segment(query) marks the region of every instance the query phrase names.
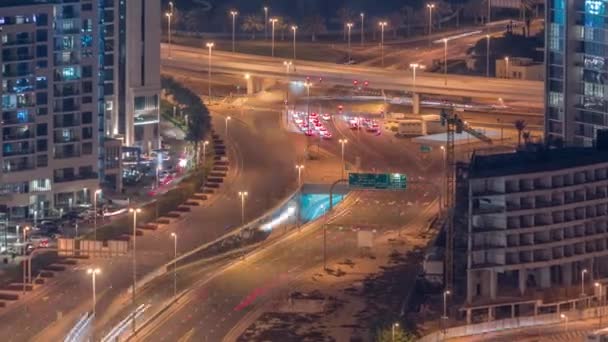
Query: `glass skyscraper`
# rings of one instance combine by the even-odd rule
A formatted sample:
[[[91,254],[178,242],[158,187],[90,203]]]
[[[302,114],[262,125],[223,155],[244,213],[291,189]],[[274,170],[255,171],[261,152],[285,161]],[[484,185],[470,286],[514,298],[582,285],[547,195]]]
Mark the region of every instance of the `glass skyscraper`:
[[[592,146],[598,129],[608,128],[608,92],[605,84],[608,71],[606,60],[608,56],[608,20],[607,16],[608,0],[546,0],[546,49],[545,53],[546,67],[546,110],[545,123],[546,137],[552,145]]]

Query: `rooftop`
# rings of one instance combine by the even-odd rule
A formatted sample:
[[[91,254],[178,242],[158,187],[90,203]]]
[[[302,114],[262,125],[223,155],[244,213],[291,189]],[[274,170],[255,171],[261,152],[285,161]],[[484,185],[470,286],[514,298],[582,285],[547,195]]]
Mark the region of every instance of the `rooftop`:
[[[496,177],[529,173],[545,172],[584,166],[599,163],[608,162],[608,150],[601,150],[591,147],[569,147],[560,149],[542,149],[538,151],[521,151],[508,153],[489,155],[474,155],[470,168],[469,178],[477,178]]]

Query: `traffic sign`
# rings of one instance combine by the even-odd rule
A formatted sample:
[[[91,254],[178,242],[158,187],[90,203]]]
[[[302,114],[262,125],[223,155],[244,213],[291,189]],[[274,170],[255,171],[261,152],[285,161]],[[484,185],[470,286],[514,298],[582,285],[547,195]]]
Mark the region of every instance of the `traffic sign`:
[[[421,145],[420,147],[420,151],[423,153],[430,153],[432,151],[432,147],[427,145]]]
[[[378,190],[405,190],[407,187],[407,177],[405,174],[395,173],[349,173],[348,177],[349,187],[357,189]]]

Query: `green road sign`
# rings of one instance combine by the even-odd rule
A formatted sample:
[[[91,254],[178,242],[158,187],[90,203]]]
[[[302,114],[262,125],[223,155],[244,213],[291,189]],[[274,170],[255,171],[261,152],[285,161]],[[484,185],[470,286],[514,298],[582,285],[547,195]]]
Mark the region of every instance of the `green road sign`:
[[[395,173],[384,173],[380,174],[374,173],[349,173],[348,177],[349,187],[357,189],[380,190],[405,190],[407,186],[407,177],[405,174]]]
[[[427,145],[421,145],[420,147],[420,151],[423,153],[430,153],[432,151],[432,147]]]

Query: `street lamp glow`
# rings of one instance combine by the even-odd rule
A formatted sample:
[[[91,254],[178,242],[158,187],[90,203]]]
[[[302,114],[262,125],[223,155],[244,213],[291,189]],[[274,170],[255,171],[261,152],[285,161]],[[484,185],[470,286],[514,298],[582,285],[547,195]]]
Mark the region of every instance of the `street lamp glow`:
[[[351,22],[347,22],[346,25],[348,29],[348,60],[350,63],[351,59],[352,52],[351,49],[351,34],[352,28],[354,24]]]
[[[364,25],[365,13],[363,12],[360,13],[361,21],[361,45],[365,44],[364,43]]]
[[[416,91],[416,70],[419,69],[424,70],[426,67],[424,65],[417,63],[412,63],[409,65],[412,70],[413,86],[413,90],[415,94]]]
[[[227,116],[225,119],[225,136],[228,137],[228,123],[231,119],[231,116]]]
[[[272,18],[271,17],[270,22],[272,25],[272,29],[271,33],[272,39],[272,45],[271,56],[274,57],[275,41],[275,25],[278,20],[277,18]]]
[[[444,44],[444,85],[448,86],[447,85],[447,52],[448,42],[448,38],[443,38],[442,40]]]
[[[249,73],[246,73],[244,76],[245,79],[248,80],[249,80],[251,76],[250,75]]]
[[[136,237],[137,229],[136,231],[137,223],[137,214],[142,212],[141,208],[129,208],[129,213],[133,213],[133,228],[132,226],[133,233],[132,237],[133,249],[132,272],[132,303],[135,307],[136,301],[136,286],[137,278],[136,255]],[[135,315],[133,315],[132,322],[132,332],[135,333],[136,329],[136,324]]]
[[[507,56],[508,57],[504,57],[505,65],[505,78],[509,78],[509,57]]]
[[[429,38],[429,44],[430,42],[430,36],[432,33],[432,12],[435,7],[435,5],[434,3],[430,3],[425,6],[428,8],[429,12],[428,32]]]
[[[243,225],[245,222],[245,213],[244,211],[245,201],[246,197],[247,199],[248,193],[247,191],[239,191],[238,194],[241,200],[241,220]]]
[[[298,172],[298,185],[301,185],[301,175],[303,168],[304,170],[304,165],[300,164],[295,166]]]
[[[588,271],[587,269],[583,269],[581,272],[581,296],[585,296],[585,292],[584,281],[585,275]]]
[[[97,209],[97,197],[102,193],[102,189],[98,189],[93,192],[93,197],[94,213],[93,218],[94,216],[94,239],[96,242],[97,230],[97,214],[98,216]]]
[[[208,88],[209,104],[211,104],[211,72],[212,64],[211,66],[212,60],[212,50],[214,46],[214,42],[208,42],[207,41],[206,46],[208,49]]]
[[[173,14],[173,10],[169,11],[171,12],[166,12],[165,15],[167,17],[168,21],[168,29],[167,27],[168,35],[168,43],[169,47],[168,54],[168,58],[171,59],[172,57],[171,51],[172,47],[171,42],[171,21]]]
[[[296,60],[296,35],[298,27],[297,25],[293,25],[292,24],[291,29],[293,32],[293,59]]]
[[[447,295],[448,297],[451,293],[450,290],[445,290],[443,293],[443,319],[447,319],[448,318],[447,313]]]
[[[235,31],[236,17],[238,14],[239,13],[235,10],[231,10],[230,13],[230,14],[232,17],[232,51],[234,54],[235,50]]]
[[[177,282],[176,278],[177,262],[177,235],[174,231],[170,234],[174,241],[174,260],[173,264],[174,268],[173,276],[174,284],[174,297],[176,297],[177,293]]]
[[[378,23],[381,28],[381,64],[383,68],[384,66],[384,31],[385,27],[389,24],[385,21],[382,21]]]

